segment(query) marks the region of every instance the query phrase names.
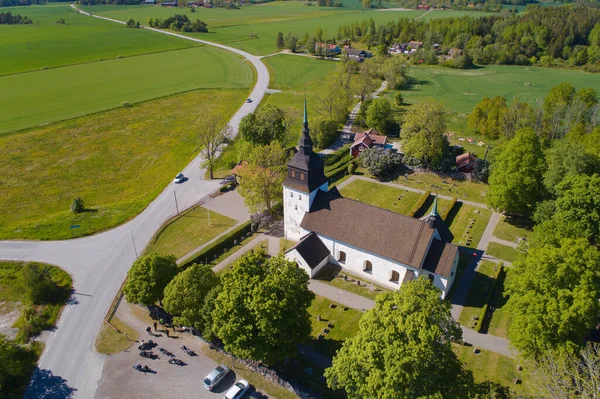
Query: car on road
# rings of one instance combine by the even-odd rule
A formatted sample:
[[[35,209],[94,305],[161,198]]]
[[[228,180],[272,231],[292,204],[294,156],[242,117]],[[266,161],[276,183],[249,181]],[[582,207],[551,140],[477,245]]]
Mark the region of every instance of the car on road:
[[[183,174],[184,173],[178,173],[174,179],[174,183],[181,183],[183,182],[185,178]]]
[[[208,374],[203,381],[204,387],[211,391],[223,380],[230,370],[226,365],[219,365]]]
[[[246,101],[246,103],[251,103],[254,101],[250,98],[249,97]]]
[[[224,397],[224,399],[238,399],[242,398],[245,393],[248,389],[249,387],[249,383],[245,380],[239,380],[228,390]]]

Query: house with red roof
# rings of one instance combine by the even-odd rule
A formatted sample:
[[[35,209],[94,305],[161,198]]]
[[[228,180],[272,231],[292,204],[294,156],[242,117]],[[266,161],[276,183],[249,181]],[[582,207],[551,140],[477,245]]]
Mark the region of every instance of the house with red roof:
[[[476,167],[476,163],[477,157],[471,153],[467,152],[456,157],[456,166],[458,171],[464,173],[472,173]]]
[[[374,129],[372,128],[364,132],[355,134],[354,142],[350,148],[350,152],[353,157],[357,158],[364,149],[369,149],[373,147],[377,147],[386,148],[387,142],[387,136],[381,135]]]

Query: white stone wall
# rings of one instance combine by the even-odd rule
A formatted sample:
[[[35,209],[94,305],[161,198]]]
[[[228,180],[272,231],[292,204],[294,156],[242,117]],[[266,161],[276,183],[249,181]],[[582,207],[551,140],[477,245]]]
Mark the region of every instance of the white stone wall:
[[[327,192],[328,186],[327,182],[320,187],[309,194],[307,194],[301,191],[284,186],[283,189],[284,216],[284,228],[285,238],[295,241],[298,241],[305,235],[309,233],[300,227],[304,214],[309,211],[319,189]]]

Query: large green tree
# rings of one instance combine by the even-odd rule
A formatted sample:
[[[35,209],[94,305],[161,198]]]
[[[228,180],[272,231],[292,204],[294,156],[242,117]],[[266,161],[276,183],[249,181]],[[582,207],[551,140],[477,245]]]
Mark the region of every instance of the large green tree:
[[[348,339],[334,357],[332,367],[324,371],[329,387],[336,389],[344,389],[350,399],[361,398],[399,399],[404,398],[464,398],[469,396],[469,391],[472,386],[472,377],[465,370],[452,350],[451,341],[462,339],[462,331],[450,315],[451,303],[440,300],[440,292],[427,278],[421,278],[408,283],[404,283],[398,292],[378,294],[374,308],[365,312],[360,321],[358,334]]]
[[[567,175],[590,174],[597,170],[598,158],[587,152],[584,144],[578,141],[570,140],[561,140],[555,142],[553,146],[546,154],[546,159],[548,168],[544,175],[544,183],[548,191],[555,192],[558,186]]]
[[[373,128],[383,134],[389,134],[393,121],[392,107],[390,101],[384,98],[376,98],[370,104],[366,112],[366,122],[369,127]]]
[[[268,104],[259,110],[249,114],[242,118],[239,127],[239,132],[245,140],[251,143],[259,145],[266,145],[273,141],[282,141],[285,135],[286,129],[286,121],[284,111],[272,104]]]
[[[334,142],[338,136],[338,122],[332,119],[319,117],[311,121],[311,137],[313,138],[315,146],[318,148],[325,148]]]
[[[532,129],[527,128],[518,131],[516,137],[509,142],[498,156],[492,165],[489,180],[490,187],[487,199],[490,206],[494,209],[516,215],[531,216],[538,201],[542,198],[544,193],[543,176],[546,166],[539,139]]]
[[[171,255],[161,255],[156,253],[152,253],[141,257],[135,261],[127,275],[127,280],[125,285],[123,291],[128,302],[146,305],[148,306],[162,300],[164,294],[164,290],[168,283],[174,278],[178,271],[176,257]]]
[[[163,302],[165,310],[175,317],[175,321],[179,324],[190,326],[202,331],[202,322],[204,319],[202,312],[206,295],[219,281],[212,270],[209,265],[200,265],[194,264],[174,277],[165,288]]]
[[[548,244],[531,247],[525,256],[520,257],[507,272],[515,276],[507,280],[506,293],[509,299],[506,306],[511,315],[511,323],[509,327],[509,337],[511,344],[525,356],[537,358],[551,349],[580,345],[585,334],[597,324],[600,313],[600,252],[585,239],[563,239],[556,246]]]
[[[252,212],[258,212],[264,210],[271,212],[273,203],[281,199],[282,191],[282,184],[285,178],[287,158],[286,152],[278,142],[274,141],[268,145],[254,147],[249,156],[247,162],[241,169],[238,175],[239,179],[239,186],[238,190],[245,202]]]
[[[10,340],[4,335],[0,333],[0,398],[19,398],[23,396],[25,388],[30,378],[36,362],[36,356],[33,351],[29,350],[25,347],[17,344]]]
[[[499,138],[501,134],[501,123],[507,110],[505,97],[497,96],[493,98],[483,98],[468,117],[468,124],[469,128],[474,130],[483,135],[490,138],[495,139]]]
[[[401,132],[401,136],[403,144],[403,150],[406,156],[405,161],[413,160],[413,162],[426,167],[435,168],[439,166],[448,148],[448,143],[447,138],[443,135],[446,131],[446,116],[442,105],[434,101],[427,100],[416,105],[411,106],[405,116]]]
[[[296,353],[296,345],[307,339],[311,331],[310,315],[307,310],[315,296],[308,288],[309,276],[293,262],[288,261],[282,257],[266,258],[260,254],[247,254],[235,263],[231,271],[222,277],[223,290],[218,295],[212,315],[213,319],[213,332],[225,343],[225,349],[239,357],[253,359],[269,364],[288,358]]]

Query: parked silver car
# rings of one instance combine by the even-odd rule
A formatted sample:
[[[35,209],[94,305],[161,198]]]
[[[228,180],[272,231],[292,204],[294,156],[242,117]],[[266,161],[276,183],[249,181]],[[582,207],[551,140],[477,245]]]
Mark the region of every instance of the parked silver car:
[[[224,399],[239,399],[243,397],[245,393],[248,389],[250,385],[249,384],[246,380],[239,380],[228,390],[224,397]]]
[[[204,387],[212,391],[225,377],[229,373],[230,369],[225,365],[219,365],[208,374],[203,381]]]

